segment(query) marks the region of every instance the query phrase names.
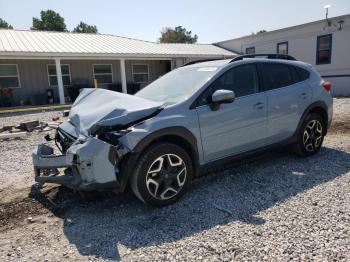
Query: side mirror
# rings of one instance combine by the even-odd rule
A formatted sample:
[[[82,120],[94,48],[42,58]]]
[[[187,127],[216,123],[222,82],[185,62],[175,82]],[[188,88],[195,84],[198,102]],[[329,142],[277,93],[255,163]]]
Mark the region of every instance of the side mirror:
[[[235,94],[234,91],[221,89],[222,90],[216,90],[212,95],[212,101],[210,105],[211,109],[214,111],[219,109],[221,103],[222,104],[230,103],[234,102],[235,98]]]

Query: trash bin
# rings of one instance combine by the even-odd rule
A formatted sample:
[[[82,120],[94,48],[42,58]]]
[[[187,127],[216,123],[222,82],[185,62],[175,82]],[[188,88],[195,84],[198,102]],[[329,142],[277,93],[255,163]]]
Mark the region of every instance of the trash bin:
[[[12,89],[10,88],[0,88],[0,106],[3,107],[8,107],[12,106]]]
[[[53,104],[54,102],[54,90],[52,89],[47,89],[47,104]]]

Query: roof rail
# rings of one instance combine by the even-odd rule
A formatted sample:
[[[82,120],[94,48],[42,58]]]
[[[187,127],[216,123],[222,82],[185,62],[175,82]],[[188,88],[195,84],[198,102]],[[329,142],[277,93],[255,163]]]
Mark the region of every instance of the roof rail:
[[[225,58],[216,58],[214,59],[209,59],[197,60],[186,63],[183,65],[181,65],[183,66],[181,67],[186,66],[198,63],[204,62],[215,61],[219,60],[223,60]]]
[[[258,57],[270,59],[275,59],[292,60],[296,60],[295,58],[289,55],[283,54],[248,54],[244,55],[241,55],[234,58],[229,63],[237,61],[242,60],[245,58],[254,58]]]

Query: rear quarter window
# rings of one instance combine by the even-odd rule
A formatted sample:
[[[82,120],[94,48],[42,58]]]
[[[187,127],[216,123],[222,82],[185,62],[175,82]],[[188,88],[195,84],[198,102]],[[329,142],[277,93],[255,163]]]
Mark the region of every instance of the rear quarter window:
[[[295,66],[295,68],[299,77],[299,81],[303,81],[308,79],[310,75],[310,72],[309,71],[299,67]]]
[[[262,82],[264,91],[272,90],[275,89],[280,88],[291,85],[295,83],[295,80],[292,74],[292,71],[289,65],[276,63],[263,63],[259,65],[259,66],[262,77]]]

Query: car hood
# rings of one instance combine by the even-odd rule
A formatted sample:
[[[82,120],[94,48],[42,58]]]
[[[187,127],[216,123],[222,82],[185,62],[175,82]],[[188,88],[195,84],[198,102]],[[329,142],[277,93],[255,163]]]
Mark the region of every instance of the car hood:
[[[163,102],[157,102],[134,96],[103,89],[98,89],[88,88],[82,90],[70,110],[68,122],[62,124],[59,128],[76,137],[80,135],[93,135],[104,131],[111,130],[120,129],[134,123],[136,123],[156,114],[156,113],[161,111]]]

